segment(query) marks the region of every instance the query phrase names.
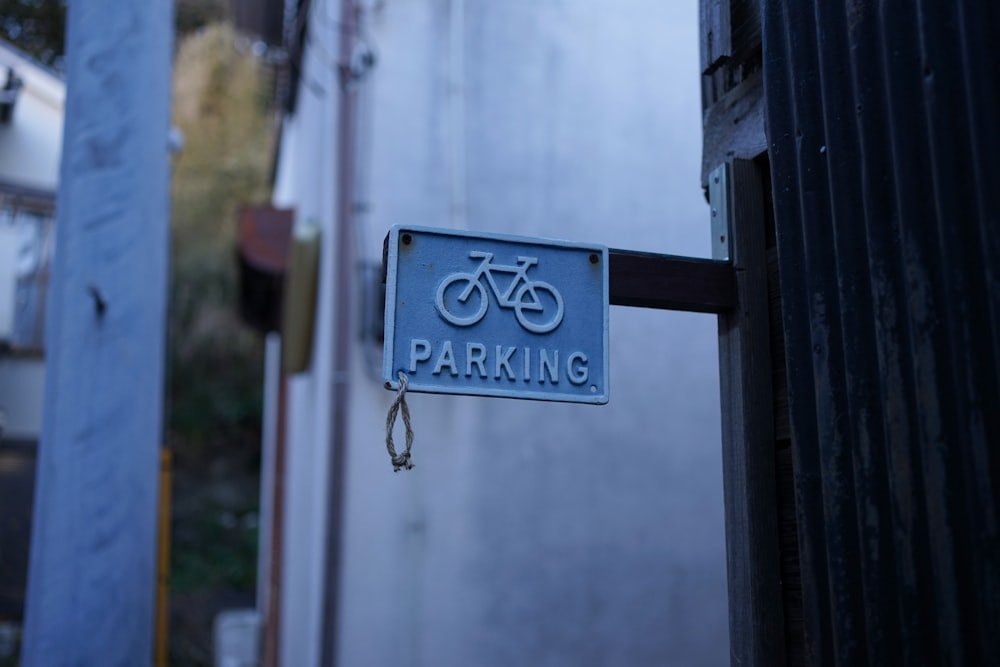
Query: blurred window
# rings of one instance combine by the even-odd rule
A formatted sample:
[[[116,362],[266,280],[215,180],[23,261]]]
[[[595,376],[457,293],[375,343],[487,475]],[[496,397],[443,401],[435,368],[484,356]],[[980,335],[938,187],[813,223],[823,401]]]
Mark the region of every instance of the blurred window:
[[[19,351],[42,353],[44,343],[45,310],[54,240],[54,196],[34,193],[29,194],[0,185],[0,345]]]

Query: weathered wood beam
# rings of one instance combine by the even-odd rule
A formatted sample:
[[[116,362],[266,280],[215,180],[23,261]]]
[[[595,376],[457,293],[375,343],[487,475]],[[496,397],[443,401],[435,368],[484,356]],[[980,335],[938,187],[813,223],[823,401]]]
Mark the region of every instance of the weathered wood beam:
[[[615,249],[609,249],[609,282],[610,304],[614,305],[712,313],[722,313],[736,306],[736,282],[733,268],[729,262]]]
[[[764,130],[764,104],[762,72],[758,71],[747,77],[740,85],[726,93],[704,110],[703,152],[701,177],[703,186],[707,185],[709,172],[724,162],[734,159],[752,160],[767,150],[767,141]]]
[[[726,165],[720,196],[728,201],[712,201],[713,209],[727,211],[732,262],[736,272],[739,307],[719,315],[719,362],[722,417],[722,454],[729,600],[731,664],[752,667],[779,667],[785,664],[784,615],[780,569],[776,490],[776,467],[769,303],[766,252],[766,217],[763,180],[759,165],[747,160],[733,160]]]

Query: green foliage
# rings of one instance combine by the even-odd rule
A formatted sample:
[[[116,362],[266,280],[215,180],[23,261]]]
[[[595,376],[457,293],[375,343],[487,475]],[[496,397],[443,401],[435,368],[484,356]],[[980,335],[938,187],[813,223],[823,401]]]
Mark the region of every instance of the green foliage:
[[[0,656],[0,667],[18,667],[20,663],[20,655],[22,639],[22,625],[13,623],[0,623]]]
[[[175,65],[175,122],[185,135],[185,146],[174,166],[172,208],[173,277],[171,288],[170,356],[171,364],[171,434],[182,446],[197,450],[230,445],[259,424],[262,357],[260,338],[241,324],[236,314],[237,292],[235,232],[239,207],[267,199],[272,126],[269,110],[260,103],[267,85],[263,65],[241,48],[235,32],[226,25],[214,25],[182,41]]]
[[[203,462],[234,447],[258,447],[262,384],[262,349],[259,337],[240,323],[235,312],[236,296],[236,281],[232,246],[215,243],[202,248],[192,247],[175,257],[171,293],[170,350],[170,433],[172,445],[190,458],[194,455]]]
[[[225,0],[175,0],[175,24],[178,35],[182,36],[211,24],[224,20],[227,15]]]
[[[199,549],[185,549],[177,552],[173,562],[170,587],[173,591],[183,593],[191,590],[209,588],[228,590],[233,589],[251,590],[255,585],[258,530],[256,521],[257,515],[255,509],[234,512],[216,507],[202,513],[193,521],[181,529],[192,535],[177,535],[200,543]]]
[[[65,42],[66,0],[0,0],[0,38],[13,44],[45,65],[62,70]],[[194,31],[223,20],[227,17],[227,0],[175,0],[175,29],[181,38]]]
[[[64,0],[0,0],[0,37],[16,46],[47,66],[60,68],[64,52],[66,4]]]
[[[170,294],[168,438],[175,455],[171,588],[174,593],[253,590],[256,568],[256,512],[259,460],[263,357],[261,337],[240,323],[237,312],[236,226],[240,206],[268,200],[273,121],[268,73],[229,25],[213,24],[180,40],[175,63],[173,122],[184,134],[184,148],[174,161],[172,184],[172,273]],[[172,643],[201,645],[190,637],[172,637]]]

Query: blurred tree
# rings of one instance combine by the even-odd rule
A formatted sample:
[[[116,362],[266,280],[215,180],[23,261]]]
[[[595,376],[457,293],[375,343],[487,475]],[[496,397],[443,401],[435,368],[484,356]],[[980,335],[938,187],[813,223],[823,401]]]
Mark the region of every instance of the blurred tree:
[[[168,347],[169,397],[167,438],[175,453],[171,590],[171,664],[186,665],[210,664],[212,618],[221,608],[252,604],[256,570],[256,533],[263,356],[261,339],[238,319],[235,237],[239,207],[268,200],[274,129],[270,69],[252,54],[250,44],[226,24],[210,24],[179,39],[174,74],[174,123],[184,133],[184,149],[175,157],[172,184],[172,269]]]
[[[263,65],[244,47],[231,27],[217,24],[183,39],[175,62],[174,123],[184,132],[184,148],[176,160],[173,181],[173,276],[171,300],[170,348],[174,379],[171,389],[171,427],[177,436],[183,436],[191,454],[205,447],[223,446],[249,426],[256,429],[259,415],[261,350],[259,338],[240,323],[236,310],[235,230],[238,211],[241,205],[268,200],[272,126],[270,108],[270,90]]]
[[[61,71],[64,53],[66,0],[0,0],[0,38],[13,44],[45,65]],[[175,0],[175,27],[178,38],[208,25],[225,19],[228,14],[226,0]]]
[[[0,0],[0,37],[16,46],[46,65],[60,70],[64,51],[66,0]]]
[[[193,31],[223,20],[228,17],[227,6],[227,0],[175,0],[175,26],[178,36],[183,36]]]

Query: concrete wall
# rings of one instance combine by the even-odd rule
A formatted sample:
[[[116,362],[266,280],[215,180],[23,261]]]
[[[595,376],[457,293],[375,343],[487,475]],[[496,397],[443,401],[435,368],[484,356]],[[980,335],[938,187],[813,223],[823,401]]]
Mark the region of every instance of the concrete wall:
[[[357,336],[358,322],[350,324],[354,350],[351,377],[339,658],[343,665],[717,665],[728,661],[727,624],[715,317],[711,316],[611,308],[611,401],[604,407],[412,394],[415,470],[394,475],[385,450],[384,418],[394,395],[380,387],[380,344]],[[364,33],[379,59],[362,92],[357,156],[368,213],[359,219],[359,250],[369,262],[379,262],[382,238],[390,224],[409,223],[592,241],[615,247],[701,256],[709,254],[708,211],[700,187],[700,119],[696,2],[681,6],[654,0],[517,2],[403,0],[377,4]],[[290,456],[286,520],[283,665],[316,665],[329,417],[334,172],[336,2],[316,3],[297,116],[287,123],[275,203],[297,205],[301,217],[317,216],[325,226],[318,332],[313,370],[293,382],[289,415]],[[355,313],[367,297],[357,276]]]

